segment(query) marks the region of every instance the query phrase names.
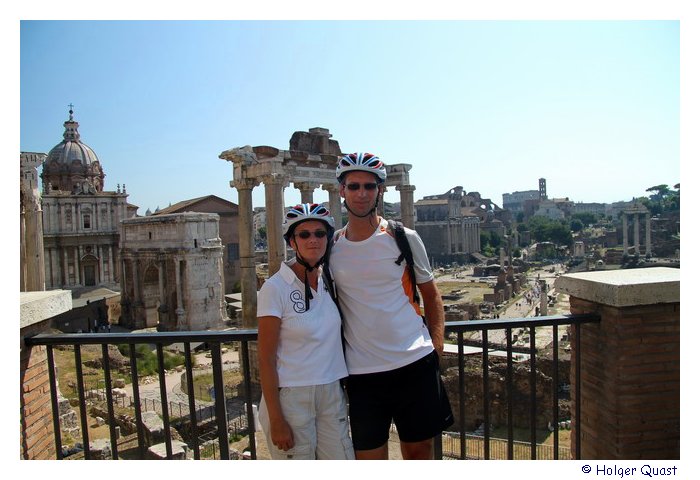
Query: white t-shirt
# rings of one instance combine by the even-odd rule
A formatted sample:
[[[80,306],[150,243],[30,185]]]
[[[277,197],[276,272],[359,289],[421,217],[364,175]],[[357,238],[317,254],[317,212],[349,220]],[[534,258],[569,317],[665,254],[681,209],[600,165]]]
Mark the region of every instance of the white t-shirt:
[[[395,262],[400,254],[395,238],[386,232],[388,222],[383,218],[374,234],[366,240],[355,242],[345,239],[345,229],[340,230],[331,254],[330,265],[337,290],[344,321],[344,333],[346,345],[346,362],[350,374],[370,373],[393,370],[409,364],[425,356],[433,350],[429,332],[412,300],[412,289],[405,260],[399,266]],[[413,253],[416,278],[418,285],[433,279],[424,245],[415,230],[404,228]]]
[[[277,353],[277,369],[280,387],[293,387],[328,384],[348,375],[343,354],[340,328],[341,322],[337,308],[323,283],[323,279],[319,278],[317,292],[312,290],[313,297],[310,301],[309,310],[305,312],[304,285],[286,263],[282,263],[279,271],[264,283],[258,295],[257,317],[273,316],[281,319],[280,335]]]

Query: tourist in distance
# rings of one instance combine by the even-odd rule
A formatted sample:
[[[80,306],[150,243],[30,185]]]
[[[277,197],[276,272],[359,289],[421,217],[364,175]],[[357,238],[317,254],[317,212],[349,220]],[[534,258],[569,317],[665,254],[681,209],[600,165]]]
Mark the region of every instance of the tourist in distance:
[[[385,188],[386,168],[379,158],[369,153],[356,153],[340,157],[336,174],[348,214],[348,224],[336,233],[330,264],[343,318],[346,363],[350,374],[347,381],[352,437],[357,459],[388,459],[389,425],[394,422],[397,428],[403,459],[429,459],[433,457],[433,438],[453,423],[453,417],[439,373],[439,357],[442,353],[444,336],[444,312],[441,297],[434,281],[424,246],[416,231],[405,229],[413,255],[416,283],[424,302],[425,322],[421,316],[420,307],[413,299],[412,286],[405,261],[396,264],[400,251],[392,234],[387,230],[388,222],[377,214],[377,206]]]
[[[314,204],[302,204],[294,207],[287,212],[283,227],[284,240],[295,252],[297,258],[281,264],[280,270],[264,283],[258,295],[258,335],[259,363],[263,397],[260,406],[259,419],[265,435],[272,459],[355,459],[347,419],[347,401],[339,380],[348,375],[343,355],[341,332],[341,319],[335,303],[323,281],[320,266],[327,259],[334,230],[334,222],[325,206]]]

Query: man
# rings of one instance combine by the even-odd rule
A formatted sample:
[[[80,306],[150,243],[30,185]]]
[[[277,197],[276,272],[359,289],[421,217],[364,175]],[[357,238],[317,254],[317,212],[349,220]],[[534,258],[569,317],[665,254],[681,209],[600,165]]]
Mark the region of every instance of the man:
[[[424,245],[415,230],[405,229],[414,258],[416,283],[424,302],[425,322],[421,316],[420,307],[413,300],[413,287],[405,262],[395,263],[401,252],[388,228],[388,222],[377,214],[377,205],[385,190],[386,170],[379,158],[369,153],[358,153],[342,156],[335,171],[348,214],[348,224],[336,234],[330,264],[343,317],[346,361],[349,373],[347,387],[352,437],[357,459],[388,459],[389,428],[392,421],[397,425],[403,459],[431,459],[433,450],[433,438],[454,421],[441,384],[438,361],[443,349],[444,325],[444,311],[441,297],[434,282]]]

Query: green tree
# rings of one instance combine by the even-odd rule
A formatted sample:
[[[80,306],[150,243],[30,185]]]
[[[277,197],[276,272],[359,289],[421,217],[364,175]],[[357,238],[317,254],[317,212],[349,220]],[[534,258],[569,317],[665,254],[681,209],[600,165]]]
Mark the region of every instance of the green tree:
[[[583,226],[591,225],[597,222],[599,217],[593,213],[587,212],[577,213],[571,215],[571,219],[576,219],[580,220]]]
[[[575,218],[571,220],[570,224],[570,228],[572,232],[579,232],[584,228],[584,224],[583,223],[580,219],[576,218]]]

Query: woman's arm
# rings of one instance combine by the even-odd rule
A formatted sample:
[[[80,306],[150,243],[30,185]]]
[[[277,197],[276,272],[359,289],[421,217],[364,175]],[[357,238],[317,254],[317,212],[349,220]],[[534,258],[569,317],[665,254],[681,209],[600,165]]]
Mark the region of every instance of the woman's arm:
[[[273,444],[278,448],[285,451],[291,449],[294,445],[293,433],[283,414],[279,397],[279,378],[277,373],[276,362],[281,323],[280,318],[272,316],[258,317],[259,324],[258,333],[258,349],[260,373],[262,388],[270,419],[270,434]]]

